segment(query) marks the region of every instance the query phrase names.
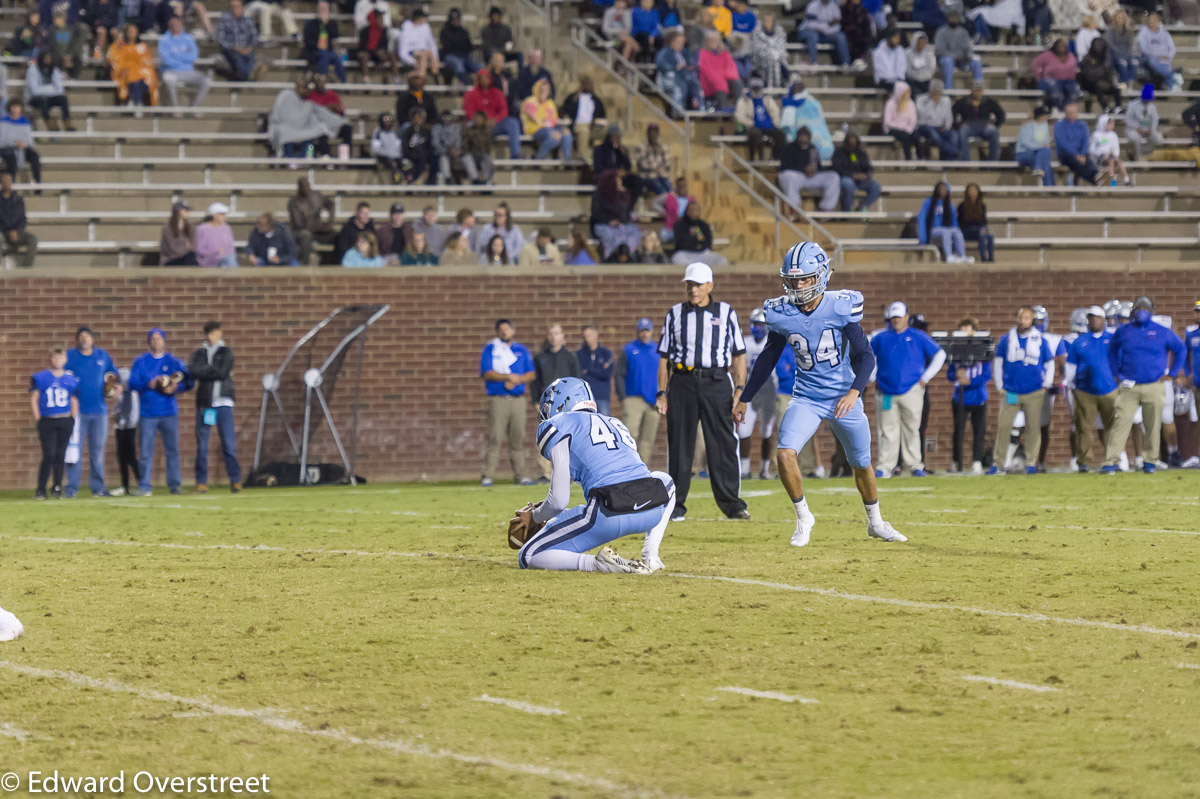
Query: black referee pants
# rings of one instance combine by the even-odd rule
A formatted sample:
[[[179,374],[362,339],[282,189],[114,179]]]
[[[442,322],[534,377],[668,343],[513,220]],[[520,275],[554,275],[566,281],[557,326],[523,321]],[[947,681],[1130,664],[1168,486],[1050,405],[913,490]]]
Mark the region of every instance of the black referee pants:
[[[686,513],[686,500],[689,492],[696,439],[697,424],[701,424],[705,438],[707,462],[714,499],[722,512],[728,517],[747,508],[740,498],[740,473],[736,438],[732,417],[733,386],[727,374],[712,377],[696,378],[683,373],[671,376],[668,388],[668,410],[666,416],[668,440],[668,471],[676,486],[676,513]]]

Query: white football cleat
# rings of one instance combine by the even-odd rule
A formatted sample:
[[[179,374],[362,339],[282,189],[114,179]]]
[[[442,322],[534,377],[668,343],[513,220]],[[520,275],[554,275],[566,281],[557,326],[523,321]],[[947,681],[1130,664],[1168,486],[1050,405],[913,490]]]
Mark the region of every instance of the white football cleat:
[[[24,633],[23,626],[16,616],[10,612],[0,608],[0,642],[11,641],[23,637]]]
[[[640,561],[623,559],[610,546],[604,546],[595,558],[596,570],[605,573],[628,573],[651,574],[650,568]]]
[[[809,544],[811,533],[815,526],[815,516],[809,512],[803,517],[797,519],[796,526],[790,542],[793,547],[803,547]]]
[[[868,529],[869,537],[878,538],[885,541],[894,542],[906,542],[907,538],[894,529],[890,523],[883,521],[880,525],[869,524]]]
[[[649,569],[650,573],[654,573],[665,569],[665,565],[659,557],[655,556],[646,557],[644,554],[640,561],[645,567]]]

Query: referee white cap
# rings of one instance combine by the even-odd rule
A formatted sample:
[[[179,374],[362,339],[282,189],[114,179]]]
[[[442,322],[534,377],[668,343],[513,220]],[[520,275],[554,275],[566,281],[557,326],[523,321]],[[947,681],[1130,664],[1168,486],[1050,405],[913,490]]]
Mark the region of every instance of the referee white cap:
[[[886,318],[890,320],[890,319],[898,317],[907,317],[907,307],[903,302],[895,301],[888,308]]]
[[[682,282],[694,282],[700,284],[710,283],[714,281],[713,273],[710,266],[701,262],[695,262],[687,266]]]

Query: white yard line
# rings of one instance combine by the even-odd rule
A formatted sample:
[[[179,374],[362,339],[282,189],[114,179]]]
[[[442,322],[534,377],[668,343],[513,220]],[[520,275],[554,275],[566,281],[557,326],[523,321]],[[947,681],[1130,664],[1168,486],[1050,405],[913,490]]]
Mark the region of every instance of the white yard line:
[[[1176,667],[1182,669],[1195,670],[1200,670],[1200,664],[1188,663],[1178,663]]]
[[[1056,692],[1060,689],[1052,687],[1020,682],[1004,679],[974,675],[965,675],[961,678],[967,681],[984,683],[994,685],[1043,693]]]
[[[473,701],[488,703],[502,706],[532,714],[541,715],[566,715],[566,712],[560,709],[535,705],[526,702],[495,697],[492,697],[484,693]]]
[[[1086,526],[1082,525],[1057,525],[1040,523],[1035,517],[1030,517],[1028,521],[1024,520],[1007,524],[970,521],[962,524],[945,522],[921,522],[926,526],[954,527],[958,528],[969,527],[996,529],[1009,529],[1022,532],[1021,527],[1025,525],[1034,526],[1039,530],[1053,530],[1095,532],[1121,532],[1156,533],[1186,535],[1200,535],[1200,531],[1153,528]]]
[[[330,740],[340,744],[373,748],[395,754],[434,760],[447,760],[473,766],[484,766],[502,771],[582,785],[621,796],[642,797],[662,796],[655,790],[623,785],[601,778],[547,766],[509,761],[491,757],[457,752],[441,748],[434,749],[427,746],[400,739],[364,738],[336,728],[315,728],[281,716],[277,710],[255,710],[217,704],[206,699],[181,696],[69,671],[43,669],[0,660],[0,668],[18,674],[41,679],[62,680],[85,688],[119,694],[129,694],[146,700],[186,706],[215,715],[252,720],[280,731]]]
[[[33,735],[10,724],[9,723],[0,724],[0,737],[13,738],[20,742],[24,742],[33,739]]]
[[[819,700],[769,691],[763,691],[741,687],[733,686],[717,687],[715,690],[720,691],[744,695],[757,698],[777,700],[790,703],[811,704],[818,704]]]

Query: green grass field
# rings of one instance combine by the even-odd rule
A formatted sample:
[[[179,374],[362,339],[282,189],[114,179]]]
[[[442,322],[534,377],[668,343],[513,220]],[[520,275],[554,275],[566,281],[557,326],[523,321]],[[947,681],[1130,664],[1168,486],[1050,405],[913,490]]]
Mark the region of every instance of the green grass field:
[[[25,796],[28,771],[96,776],[133,774],[269,776],[271,795],[286,797],[984,797],[1200,797],[1200,473],[896,480],[880,487],[884,514],[911,541],[892,545],[867,539],[861,503],[847,480],[813,481],[807,494],[819,522],[808,549],[790,548],[791,508],[778,483],[746,483],[753,522],[719,522],[705,483],[695,483],[687,522],[670,526],[661,551],[668,571],[652,576],[521,572],[503,538],[508,514],[542,489],[440,485],[296,489],[37,503],[12,493],[0,505],[0,603],[23,619],[27,637],[0,647],[0,772],[17,772]],[[641,538],[619,541],[619,552],[636,558]],[[728,688],[777,693],[781,698],[755,697]],[[485,695],[536,708],[481,702]]]

